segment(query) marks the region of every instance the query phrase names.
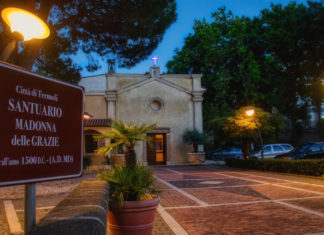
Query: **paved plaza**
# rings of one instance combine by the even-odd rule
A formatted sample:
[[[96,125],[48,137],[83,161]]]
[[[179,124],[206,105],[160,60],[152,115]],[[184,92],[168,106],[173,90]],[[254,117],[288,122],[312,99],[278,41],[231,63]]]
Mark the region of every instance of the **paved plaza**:
[[[177,234],[207,235],[212,234],[308,234],[324,234],[324,177],[311,177],[255,171],[246,171],[214,165],[207,165],[203,166],[163,166],[154,168],[158,186],[164,190],[155,221],[153,233],[162,235]],[[61,200],[83,179],[95,178],[95,174],[89,174],[80,179],[42,183],[37,185],[38,190],[37,207],[37,218],[39,219],[47,213]],[[10,234],[10,228],[7,221],[4,206],[4,201],[11,202],[17,215],[18,219],[23,229],[23,186],[18,186],[0,188],[0,197],[1,201],[0,210],[0,234]]]

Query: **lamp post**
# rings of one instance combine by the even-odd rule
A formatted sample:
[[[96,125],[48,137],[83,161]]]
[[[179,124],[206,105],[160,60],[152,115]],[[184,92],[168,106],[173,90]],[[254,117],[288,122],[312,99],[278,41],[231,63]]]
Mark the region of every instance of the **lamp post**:
[[[23,41],[27,41],[33,39],[43,39],[48,37],[50,33],[49,29],[45,22],[43,22],[40,18],[33,14],[29,12],[22,9],[10,7],[11,8],[6,8],[1,12],[1,16],[5,22],[5,23],[9,25],[12,33],[17,32],[23,37]],[[9,42],[4,50],[0,56],[0,60],[6,61],[9,57],[15,48],[17,41],[15,37],[11,42]]]
[[[256,125],[256,129],[257,128],[260,141],[261,147],[261,159],[265,158],[264,157],[263,142],[261,132],[256,122],[254,121]],[[245,112],[247,116],[251,117],[252,119],[255,113],[255,110],[254,109],[250,109]]]
[[[17,8],[12,7],[2,10],[1,15],[5,23],[9,25],[12,33],[19,33],[23,37],[23,41],[34,39],[43,39],[48,37],[50,33],[48,26],[37,16],[27,11]],[[25,184],[25,206],[24,210],[25,218],[25,229],[24,233],[28,234],[36,222],[36,187],[35,182],[31,184]],[[8,43],[6,47],[3,51],[0,56],[0,60],[7,61],[9,57],[15,49],[17,41],[17,38],[14,37],[12,41]]]

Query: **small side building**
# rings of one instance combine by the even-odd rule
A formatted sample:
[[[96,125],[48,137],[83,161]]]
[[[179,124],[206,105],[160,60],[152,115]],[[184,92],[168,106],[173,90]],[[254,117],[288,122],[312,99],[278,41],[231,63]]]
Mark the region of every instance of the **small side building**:
[[[122,74],[114,73],[81,78],[79,85],[85,88],[85,112],[91,115],[91,118],[85,122],[84,132],[85,140],[85,154],[92,154],[95,149],[108,143],[104,140],[96,141],[92,139],[93,134],[101,133],[109,129],[109,119],[122,120],[128,123],[134,123],[140,125],[144,123],[148,124],[157,123],[157,128],[147,134],[152,136],[154,139],[153,145],[149,145],[144,142],[139,144],[135,149],[137,156],[137,161],[147,165],[166,164],[179,164],[187,162],[186,153],[192,151],[192,147],[183,143],[182,136],[185,130],[195,128],[200,131],[203,131],[202,107],[203,95],[205,90],[201,85],[201,74],[160,74],[160,67],[151,67],[150,72],[144,75],[134,74]]]

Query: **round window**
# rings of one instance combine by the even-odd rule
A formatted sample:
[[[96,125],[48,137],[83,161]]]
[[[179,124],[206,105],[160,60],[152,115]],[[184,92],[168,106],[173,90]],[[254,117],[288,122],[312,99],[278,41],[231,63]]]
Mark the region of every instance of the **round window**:
[[[161,110],[163,106],[163,102],[159,99],[153,99],[151,102],[150,106],[153,111],[159,111]]]

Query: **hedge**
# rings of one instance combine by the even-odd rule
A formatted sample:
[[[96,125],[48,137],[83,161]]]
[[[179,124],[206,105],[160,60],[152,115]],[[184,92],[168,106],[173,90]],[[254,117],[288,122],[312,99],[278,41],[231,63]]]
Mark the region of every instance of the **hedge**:
[[[300,174],[307,175],[316,176],[320,176],[324,175],[324,159],[320,160],[295,160],[273,159],[225,159],[226,165],[232,167],[260,170],[263,171],[272,171],[286,173]]]

